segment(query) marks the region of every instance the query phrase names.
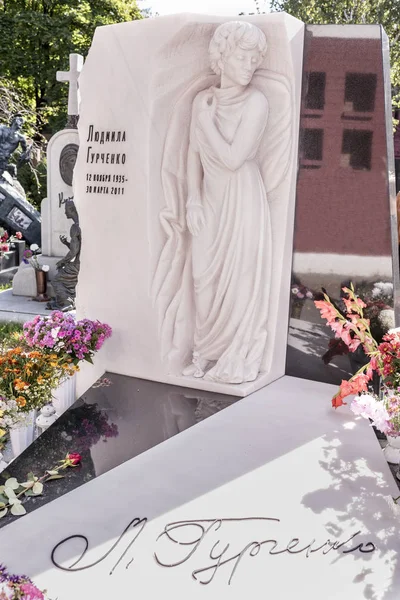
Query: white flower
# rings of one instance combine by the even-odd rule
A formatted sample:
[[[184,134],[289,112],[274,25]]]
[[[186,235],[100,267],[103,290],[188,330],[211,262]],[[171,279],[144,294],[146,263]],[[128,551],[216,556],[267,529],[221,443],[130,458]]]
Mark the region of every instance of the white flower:
[[[299,290],[297,287],[293,287],[291,291],[292,291],[293,294],[297,294],[299,291]]]
[[[49,265],[44,264],[45,265],[42,265],[41,269],[43,270],[41,271],[48,272],[50,269]]]
[[[395,322],[394,314],[394,310],[392,309],[384,309],[379,313],[378,318],[379,321],[382,327],[385,331],[389,331],[387,330],[393,331],[393,329],[391,329],[393,326]]]
[[[375,413],[372,417],[372,424],[380,431],[385,434],[389,433],[391,429],[390,422],[390,417],[386,409],[382,403],[378,403]]]
[[[51,336],[54,338],[52,339],[56,339],[61,328],[60,326],[58,327],[54,327],[56,328],[51,329]]]
[[[393,283],[391,282],[376,282],[372,291],[372,297],[374,298],[378,298],[381,296],[389,296],[389,297],[393,295]]]
[[[33,244],[30,246],[30,250],[34,252],[35,251],[39,250],[39,246],[37,244]]]
[[[388,331],[389,334],[399,334],[400,332],[400,327],[396,328],[393,328]]]
[[[355,396],[355,397],[350,406],[350,408],[355,415],[363,416],[361,417],[365,418],[373,418],[376,412],[378,403],[376,399],[372,396],[368,394],[362,394],[359,396]]]
[[[5,600],[11,600],[15,597],[14,594],[14,590],[10,586],[9,582],[5,581],[0,583],[0,597]]]

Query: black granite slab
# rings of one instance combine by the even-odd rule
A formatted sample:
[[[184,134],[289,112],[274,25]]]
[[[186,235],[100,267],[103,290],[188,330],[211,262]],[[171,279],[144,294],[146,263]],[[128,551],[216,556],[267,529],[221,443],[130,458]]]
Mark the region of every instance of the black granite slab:
[[[99,476],[222,410],[227,408],[241,398],[185,388],[113,374],[105,373],[112,385],[105,387],[92,387],[23,453],[9,465],[0,477],[11,476],[23,482],[30,471],[40,476],[53,466],[69,452],[79,452],[84,459],[79,467],[68,469],[65,479],[52,481],[45,485],[43,496],[29,498],[26,502],[26,510],[30,512]],[[0,520],[0,527],[3,527],[18,517],[8,515]]]

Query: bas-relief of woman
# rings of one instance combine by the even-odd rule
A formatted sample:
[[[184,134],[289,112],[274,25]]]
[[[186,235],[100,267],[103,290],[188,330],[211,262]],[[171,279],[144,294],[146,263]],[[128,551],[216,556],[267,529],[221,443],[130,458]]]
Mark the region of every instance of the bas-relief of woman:
[[[160,216],[167,240],[160,258],[154,285],[161,309],[162,323],[162,341],[171,340],[170,355],[180,346],[176,332],[188,318],[188,309],[180,310],[180,306],[185,303],[186,289],[177,279],[188,280],[188,270],[194,305],[195,322],[191,345],[192,363],[180,371],[183,375],[226,383],[240,383],[254,380],[258,377],[266,347],[269,294],[271,274],[271,230],[269,208],[259,151],[268,124],[268,101],[262,90],[264,85],[256,72],[266,55],[267,44],[264,32],[248,22],[229,22],[218,27],[212,38],[209,50],[212,69],[220,78],[220,83],[197,92],[192,103],[190,133],[185,155],[185,172],[170,174],[166,168],[163,185],[167,205]],[[190,232],[190,249],[185,237],[185,230]],[[175,124],[175,139],[180,128]],[[184,267],[181,258],[184,252],[186,257]],[[167,142],[165,152],[172,148]]]
[[[256,159],[257,151],[267,123],[268,103],[262,92],[251,86],[252,77],[265,56],[267,44],[263,32],[252,24],[232,22],[222,25],[216,31],[209,46],[212,69],[221,76],[220,86],[210,88],[198,94],[193,104],[188,163],[188,181],[187,224],[192,236],[192,260],[196,315],[193,355],[193,363],[182,374],[233,383],[255,380],[258,375],[266,340],[266,314],[261,303],[266,301],[263,293],[265,252],[265,213],[268,208],[265,189]]]

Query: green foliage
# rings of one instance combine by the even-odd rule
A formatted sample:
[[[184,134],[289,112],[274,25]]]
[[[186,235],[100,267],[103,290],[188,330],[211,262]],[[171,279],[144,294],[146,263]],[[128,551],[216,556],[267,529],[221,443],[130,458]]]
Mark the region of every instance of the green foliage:
[[[33,145],[32,160],[18,169],[18,179],[22,186],[25,190],[28,198],[35,207],[39,209],[42,198],[46,196],[46,155],[45,150],[47,141],[45,137],[41,135],[38,125],[34,102],[26,94],[23,89],[19,88],[9,79],[4,77],[0,77],[0,123],[9,124],[13,116],[18,113],[22,115],[24,119],[24,124],[23,133]],[[15,152],[14,163],[17,160],[19,153]]]
[[[400,91],[400,48],[398,42],[400,35],[400,0],[271,0],[271,11],[284,11],[308,24],[379,24],[383,26],[389,38],[391,59],[391,76],[395,94],[398,95]]]
[[[0,349],[3,348],[5,349],[9,346],[15,346],[17,340],[19,335],[23,330],[23,326],[21,323],[13,322],[0,322]]]
[[[35,111],[38,129],[41,133],[50,134],[65,126],[68,86],[56,81],[56,70],[67,70],[69,62],[69,54],[73,52],[87,55],[95,29],[98,26],[137,19],[141,16],[134,0],[0,0],[0,77],[6,77],[11,80],[28,103],[32,104]]]
[[[51,135],[65,126],[67,114],[68,85],[56,81],[56,71],[69,69],[69,53],[87,55],[96,27],[142,18],[135,0],[0,0],[0,123],[9,123],[12,114],[19,112],[26,118],[23,132],[34,142],[34,157],[31,165],[25,165],[18,171],[18,179],[24,188],[31,203],[39,210],[41,201],[46,195],[46,144]]]

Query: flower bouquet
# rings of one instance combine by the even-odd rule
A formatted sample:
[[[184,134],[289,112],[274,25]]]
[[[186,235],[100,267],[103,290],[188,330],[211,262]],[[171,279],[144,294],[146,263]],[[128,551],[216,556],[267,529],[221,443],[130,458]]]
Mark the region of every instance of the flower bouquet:
[[[0,450],[4,447],[8,434],[8,430],[12,427],[16,427],[19,425],[25,425],[27,418],[27,414],[20,411],[18,404],[15,400],[9,400],[4,397],[0,396]]]
[[[393,293],[393,284],[390,282],[377,282],[372,285],[366,282],[359,282],[355,291],[354,286],[350,285],[357,297],[363,296],[363,317],[369,321],[371,335],[377,343],[381,343],[385,333],[394,326]],[[358,347],[356,351],[349,349],[348,345],[339,337],[329,339],[329,346],[327,352],[321,357],[325,364],[329,364],[335,356],[346,355],[350,353],[350,363],[355,364],[368,363],[368,358],[363,351],[362,346]],[[345,319],[347,308],[345,303],[347,298],[345,290],[350,288],[344,287],[340,299],[329,301]],[[314,294],[315,300],[323,300],[326,295],[326,290],[323,289],[323,294]]]
[[[0,352],[0,396],[7,398],[7,402],[12,401],[17,404],[19,411],[26,412],[43,407],[51,401],[52,391],[57,387],[63,378],[73,375],[79,367],[73,364],[71,359],[58,356],[55,352],[51,353],[35,350],[25,350],[21,347],[16,347]]]
[[[38,255],[41,254],[41,250],[37,244],[32,244],[29,249],[26,249],[23,254],[23,259],[22,259],[25,264],[29,264],[36,270],[34,271],[39,271],[48,272],[50,268],[49,266],[44,264],[41,266],[38,260]]]
[[[22,232],[16,232],[16,234],[11,237],[4,228],[0,227],[0,257],[6,252],[10,250],[13,243],[22,239]]]
[[[350,407],[353,412],[371,420],[373,425],[385,435],[394,436],[400,436],[400,329],[393,329],[384,334],[381,344],[376,341],[371,331],[370,320],[365,317],[364,310],[367,304],[354,292],[354,288],[351,284],[349,288],[343,288],[345,311],[341,311],[325,293],[324,300],[316,300],[315,304],[334,332],[336,338],[342,340],[350,352],[354,352],[361,347],[369,360],[347,381],[343,380],[338,391],[332,399],[332,407],[337,408],[345,404],[344,399],[351,395],[355,395]],[[379,376],[381,381],[381,389],[379,394],[370,393],[371,382],[374,375]]]
[[[48,317],[37,316],[31,321],[24,324],[23,338],[29,347],[39,349],[46,354],[56,354],[61,361],[70,360],[75,365],[84,360],[91,363],[94,355],[102,346],[106,339],[110,337],[112,333],[111,327],[98,321],[84,319],[76,321],[71,314],[55,311]]]
[[[47,592],[39,590],[34,584],[31,579],[24,575],[13,575],[8,572],[5,566],[0,565],[0,600],[45,600]]]

